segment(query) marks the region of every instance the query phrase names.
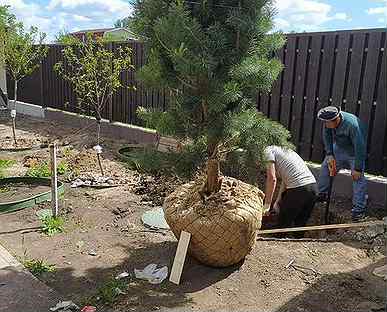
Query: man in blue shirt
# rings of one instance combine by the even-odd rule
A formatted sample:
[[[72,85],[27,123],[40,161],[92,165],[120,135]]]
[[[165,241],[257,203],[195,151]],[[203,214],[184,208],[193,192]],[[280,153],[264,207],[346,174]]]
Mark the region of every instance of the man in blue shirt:
[[[350,169],[353,181],[353,191],[352,220],[356,222],[362,220],[365,216],[367,197],[367,183],[364,176],[365,164],[367,153],[366,149],[367,145],[367,130],[365,125],[359,118],[352,114],[342,111],[338,108],[333,106],[328,106],[319,111],[317,117],[324,122],[323,138],[326,155],[322,165],[319,181],[319,199],[326,200],[330,182],[328,165],[335,159],[337,171],[341,169]]]

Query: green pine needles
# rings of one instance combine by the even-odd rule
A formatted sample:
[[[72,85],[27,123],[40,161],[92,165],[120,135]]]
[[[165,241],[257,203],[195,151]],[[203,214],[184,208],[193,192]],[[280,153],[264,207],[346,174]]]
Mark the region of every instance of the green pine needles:
[[[221,160],[223,155],[239,148],[245,150],[249,161],[254,164],[263,160],[263,151],[266,146],[273,144],[288,146],[289,132],[282,126],[257,112],[255,99],[258,92],[268,92],[284,66],[275,56],[275,52],[285,44],[285,37],[280,33],[272,31],[274,11],[272,1],[264,0],[226,0],[222,1],[208,0],[204,1],[136,0],[132,26],[145,42],[147,50],[147,62],[138,75],[145,85],[156,88],[166,88],[169,92],[167,113],[174,122],[174,135],[195,140],[206,138],[208,159]],[[160,114],[161,119],[168,120],[166,114]],[[169,126],[168,133],[172,132]]]

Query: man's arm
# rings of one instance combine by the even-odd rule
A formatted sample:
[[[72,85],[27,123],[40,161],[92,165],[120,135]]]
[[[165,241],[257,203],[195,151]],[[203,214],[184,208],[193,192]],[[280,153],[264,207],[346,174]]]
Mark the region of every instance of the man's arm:
[[[323,133],[323,137],[324,145],[326,153],[327,156],[332,155],[333,155],[333,138],[332,129],[326,128],[324,125]]]
[[[354,124],[350,129],[350,136],[352,143],[354,147],[355,157],[355,165],[354,169],[359,172],[361,172],[365,169],[364,167],[367,154],[366,149],[366,140],[362,131],[359,125],[360,124]]]
[[[269,212],[270,208],[272,202],[274,191],[276,187],[277,180],[276,175],[275,165],[274,162],[268,162],[267,166],[266,167],[266,176],[265,191],[264,212]]]

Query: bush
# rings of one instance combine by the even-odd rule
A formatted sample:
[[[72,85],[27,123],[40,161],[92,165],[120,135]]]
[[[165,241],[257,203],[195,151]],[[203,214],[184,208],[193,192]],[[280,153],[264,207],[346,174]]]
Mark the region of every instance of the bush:
[[[50,169],[47,163],[42,163],[33,166],[28,169],[26,173],[26,176],[31,177],[50,177],[51,175]]]
[[[23,262],[23,263],[26,268],[35,276],[39,276],[46,272],[54,272],[55,270],[55,265],[45,263],[42,259],[28,259]]]
[[[0,178],[4,178],[5,177],[4,170],[5,169],[11,166],[17,162],[15,160],[1,159],[0,160]]]
[[[127,285],[124,281],[120,280],[112,279],[108,281],[104,284],[104,285],[98,288],[97,295],[104,304],[106,304],[110,305],[114,303],[120,295],[125,293],[126,288],[127,290]]]
[[[136,170],[140,172],[152,174],[162,174],[169,175],[174,174],[182,178],[187,179],[191,178],[198,168],[202,166],[205,160],[205,145],[201,142],[197,142],[197,143],[184,146],[182,151],[180,153],[174,152],[166,153],[160,152],[152,148],[139,149],[135,149],[125,155],[127,158],[126,162],[130,169]]]
[[[49,236],[53,236],[55,234],[63,232],[64,228],[64,222],[63,218],[59,217],[50,216],[46,216],[41,220],[43,224],[42,227],[42,232],[47,235]]]
[[[51,169],[48,163],[44,162],[33,166],[28,169],[25,175],[29,177],[38,177],[42,178],[51,176]],[[57,172],[59,175],[63,175],[70,171],[70,167],[69,166],[65,161],[61,161],[57,166]]]

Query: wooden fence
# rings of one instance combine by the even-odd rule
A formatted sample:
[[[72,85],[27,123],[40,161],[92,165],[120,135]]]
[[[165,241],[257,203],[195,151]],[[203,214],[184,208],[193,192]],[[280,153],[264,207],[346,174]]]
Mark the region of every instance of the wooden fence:
[[[368,125],[368,172],[387,176],[386,71],[386,29],[359,30],[313,33],[288,34],[286,46],[276,53],[286,66],[269,94],[257,94],[257,108],[273,120],[278,121],[291,131],[293,142],[304,159],[319,162],[323,160],[322,125],[316,118],[317,111],[322,107],[329,105],[340,106],[343,110],[356,114]],[[20,84],[20,100],[31,103],[75,112],[79,112],[74,94],[69,84],[61,79],[53,70],[53,65],[62,59],[61,52],[62,46],[50,45],[48,56],[43,62],[42,67]],[[164,92],[145,89],[135,81],[135,70],[120,74],[124,85],[136,85],[137,91],[123,88],[115,94],[108,108],[104,113],[103,117],[115,121],[138,124],[135,112],[138,106],[152,107],[165,110],[166,100]],[[133,49],[133,63],[137,69],[144,64],[144,50],[142,44],[137,42],[126,43]],[[8,96],[13,99],[12,82],[8,81]],[[118,47],[117,43],[109,45],[113,51]]]

